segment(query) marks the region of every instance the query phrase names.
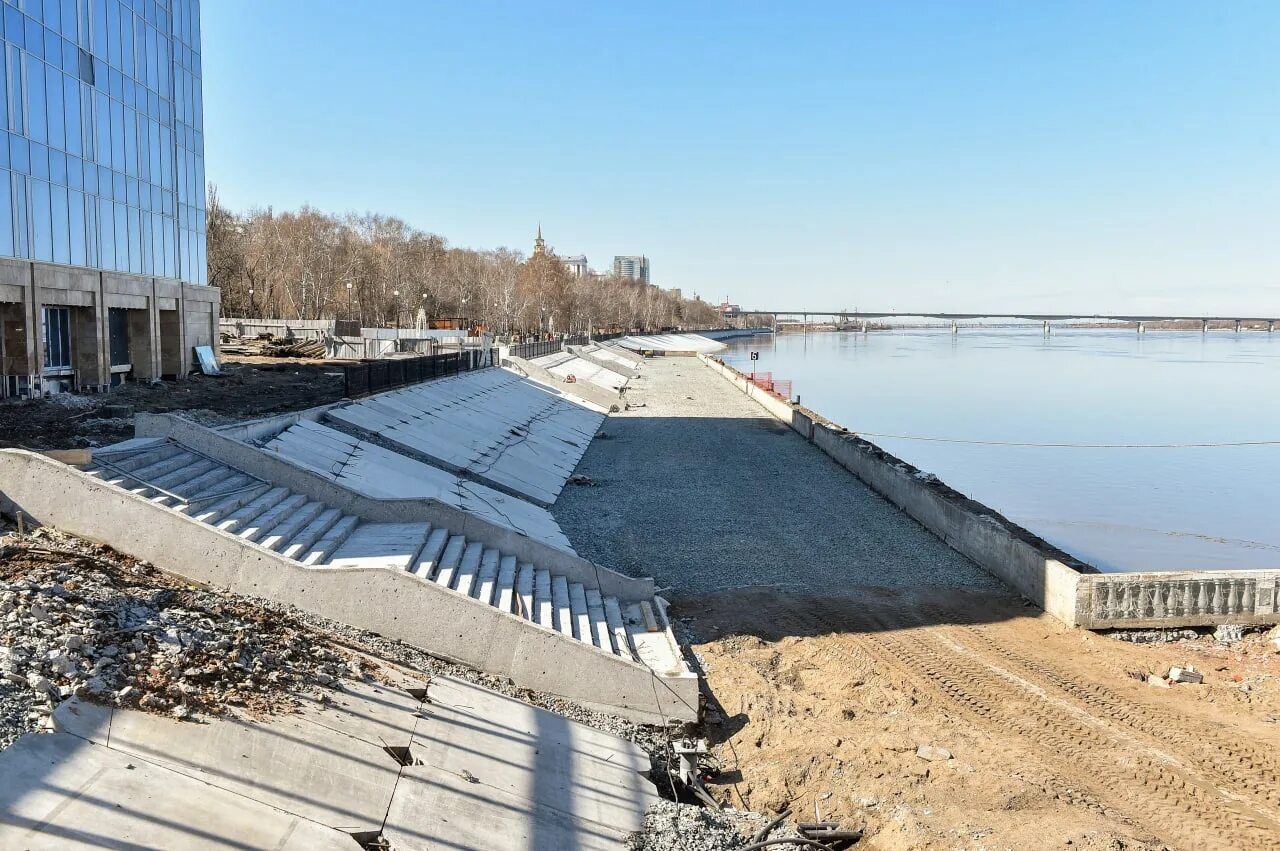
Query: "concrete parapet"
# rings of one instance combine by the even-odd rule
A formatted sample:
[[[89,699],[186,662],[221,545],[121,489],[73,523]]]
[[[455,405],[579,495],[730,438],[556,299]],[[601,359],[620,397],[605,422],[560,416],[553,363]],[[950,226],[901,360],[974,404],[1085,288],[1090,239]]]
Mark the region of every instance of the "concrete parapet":
[[[11,515],[20,510],[29,520],[103,543],[188,579],[279,602],[413,645],[440,657],[512,679],[517,684],[648,723],[663,723],[664,719],[693,720],[698,713],[698,678],[687,670],[660,672],[585,644],[404,571],[375,567],[310,567],[144,498],[114,487],[76,469],[31,452],[0,449],[0,511]]]
[[[516,371],[534,381],[554,389],[559,392],[598,407],[607,412],[618,412],[621,408],[620,395],[594,383],[583,381],[567,382],[543,367],[523,358],[512,356],[508,356],[503,359],[502,366]]]
[[[272,483],[366,520],[378,522],[404,522],[425,521],[530,562],[566,575],[570,580],[629,601],[650,600],[656,591],[653,579],[626,576],[508,528],[495,525],[471,513],[433,499],[378,499],[358,494],[285,458],[171,414],[141,414],[135,416],[135,432],[138,437],[166,437],[202,454]]]
[[[781,399],[755,386],[740,372],[714,358],[702,354],[703,362],[868,485],[951,546],[1050,614],[1069,625],[1091,628],[1196,626],[1226,623],[1272,623],[1280,621],[1280,571],[1197,571],[1105,574],[1055,547],[989,507],[967,497],[813,411]]]

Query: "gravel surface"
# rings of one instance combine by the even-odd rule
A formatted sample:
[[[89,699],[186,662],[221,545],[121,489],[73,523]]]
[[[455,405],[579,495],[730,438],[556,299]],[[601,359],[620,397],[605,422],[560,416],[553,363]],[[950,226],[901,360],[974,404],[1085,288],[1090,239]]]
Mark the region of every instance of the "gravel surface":
[[[644,820],[643,830],[628,838],[628,851],[722,851],[739,848],[749,844],[750,839],[770,822],[771,818],[760,814],[733,810],[716,811],[686,804],[664,801],[651,807]],[[772,839],[797,836],[795,832],[788,824],[780,824],[767,835]]]
[[[5,749],[25,733],[37,728],[40,716],[30,717],[33,712],[33,699],[29,689],[7,680],[0,680],[0,750]]]
[[[844,590],[851,586],[911,587],[921,585],[1001,589],[1000,583],[871,490],[695,358],[649,358],[626,396],[644,405],[610,416],[576,470],[596,486],[566,488],[551,511],[581,556],[633,575],[653,576],[659,585],[680,592],[700,593],[753,585],[769,585],[808,591]]]

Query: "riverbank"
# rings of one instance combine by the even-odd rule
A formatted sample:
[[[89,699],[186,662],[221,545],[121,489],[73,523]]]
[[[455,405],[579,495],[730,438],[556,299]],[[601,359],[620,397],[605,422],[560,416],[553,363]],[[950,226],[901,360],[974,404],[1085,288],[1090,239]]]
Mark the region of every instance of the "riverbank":
[[[645,405],[611,417],[577,469],[596,485],[567,489],[552,510],[579,552],[623,570],[652,575],[673,588],[674,612],[707,680],[707,732],[722,768],[715,794],[731,805],[765,811],[788,805],[807,818],[815,812],[866,826],[868,849],[1044,848],[1280,847],[1275,791],[1269,779],[1279,773],[1280,657],[1262,632],[1230,646],[1204,638],[1141,647],[1068,627],[1029,605],[890,504],[702,363],[690,358],[649,359],[629,398]],[[1160,676],[1185,663],[1205,673],[1204,684],[1167,684]]]

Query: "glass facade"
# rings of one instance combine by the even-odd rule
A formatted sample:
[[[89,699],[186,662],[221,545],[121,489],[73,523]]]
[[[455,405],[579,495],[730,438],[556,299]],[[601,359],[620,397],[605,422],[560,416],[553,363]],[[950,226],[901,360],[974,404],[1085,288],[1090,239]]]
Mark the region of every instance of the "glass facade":
[[[198,0],[2,0],[0,78],[4,107],[0,123],[0,256],[207,283],[205,248],[205,183]]]

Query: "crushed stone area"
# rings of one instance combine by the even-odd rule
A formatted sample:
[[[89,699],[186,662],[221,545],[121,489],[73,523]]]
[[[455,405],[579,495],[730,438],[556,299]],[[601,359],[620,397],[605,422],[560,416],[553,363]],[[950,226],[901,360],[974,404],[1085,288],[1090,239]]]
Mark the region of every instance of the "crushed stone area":
[[[8,685],[23,690],[33,706],[25,721],[46,728],[55,705],[71,696],[185,718],[201,714],[218,714],[231,707],[250,716],[288,711],[296,705],[293,695],[337,687],[343,677],[364,678],[360,661],[313,638],[312,631],[290,617],[177,580],[148,565],[48,529],[37,529],[19,539],[15,534],[0,538],[0,674]]]
[[[659,585],[681,592],[704,592],[754,585],[817,591],[864,585],[911,587],[919,584],[971,588],[1002,588],[998,581],[956,552],[768,414],[761,407],[693,357],[649,358],[626,396],[633,407],[608,418],[575,472],[593,482],[594,487],[566,487],[551,510],[580,555],[632,575],[653,576]]]
[[[748,846],[754,837],[772,821],[769,817],[756,813],[739,811],[729,808],[720,811],[669,801],[662,801],[650,808],[644,819],[643,829],[628,838],[627,851],[730,851]],[[768,840],[796,837],[797,833],[787,825],[780,824],[768,833]]]
[[[211,426],[274,413],[308,408],[342,399],[344,386],[341,363],[292,362],[243,363],[225,360],[221,376],[192,375],[185,380],[150,383],[130,383],[103,394],[61,394],[49,398],[0,400],[0,448],[22,448],[34,450],[90,448],[133,438],[133,413],[184,412],[185,416]]]
[[[0,751],[28,731],[48,729],[54,707],[71,695],[188,720],[229,711],[250,718],[293,711],[301,695],[325,700],[347,680],[378,680],[383,661],[421,677],[453,675],[640,745],[650,756],[651,776],[661,794],[672,794],[666,771],[671,761],[669,741],[682,731],[636,724],[556,697],[516,687],[510,680],[436,658],[414,647],[274,602],[197,586],[109,549],[45,527],[32,530],[19,539],[12,525],[0,520]]]

